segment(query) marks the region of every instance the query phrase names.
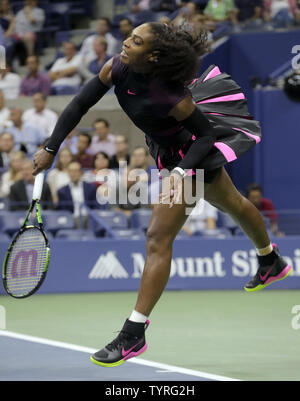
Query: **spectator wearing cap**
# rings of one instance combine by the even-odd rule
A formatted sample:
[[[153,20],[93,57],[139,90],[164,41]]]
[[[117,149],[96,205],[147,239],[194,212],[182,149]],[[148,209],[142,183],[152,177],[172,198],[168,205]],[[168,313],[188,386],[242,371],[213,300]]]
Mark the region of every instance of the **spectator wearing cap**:
[[[36,93],[33,97],[33,105],[34,107],[24,112],[23,117],[23,122],[31,124],[36,126],[43,131],[45,138],[48,138],[52,133],[57,122],[58,116],[55,112],[47,108],[46,109],[47,98],[44,94],[40,93]]]
[[[36,93],[41,93],[45,96],[49,96],[51,92],[51,82],[47,74],[39,71],[39,60],[37,56],[31,56],[26,59],[27,69],[27,73],[26,77],[22,79],[20,90],[20,96],[32,96]]]

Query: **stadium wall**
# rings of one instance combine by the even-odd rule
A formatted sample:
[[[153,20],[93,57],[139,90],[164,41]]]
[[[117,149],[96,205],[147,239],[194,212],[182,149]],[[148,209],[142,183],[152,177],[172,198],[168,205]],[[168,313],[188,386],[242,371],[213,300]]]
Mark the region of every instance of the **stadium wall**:
[[[144,266],[145,256],[145,241],[119,240],[102,239],[102,240],[74,242],[76,241],[51,240],[51,257],[49,271],[45,281],[38,293],[64,293],[118,291],[137,291]],[[251,246],[250,241],[244,238],[238,239],[200,239],[192,238],[185,240],[176,240],[173,250],[173,255],[170,278],[167,288],[169,290],[241,290],[243,287],[256,272],[257,268],[256,252]],[[280,239],[276,241],[283,255],[294,268],[292,275],[285,280],[277,283],[267,288],[280,289],[300,289],[300,237],[290,237]],[[0,242],[0,253],[3,258],[9,244],[5,242]],[[0,288],[0,294],[5,294],[1,281]]]

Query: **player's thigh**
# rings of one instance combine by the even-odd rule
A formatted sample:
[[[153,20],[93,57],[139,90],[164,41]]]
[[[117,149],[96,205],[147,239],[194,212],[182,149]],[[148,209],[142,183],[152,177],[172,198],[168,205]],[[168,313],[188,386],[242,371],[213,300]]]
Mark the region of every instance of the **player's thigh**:
[[[188,218],[191,211],[195,205],[196,201],[190,203],[185,200],[185,196],[182,196],[182,204],[175,204],[170,208],[169,204],[155,204],[153,210],[152,215],[149,226],[147,232],[147,238],[150,239],[154,238],[156,239],[158,238],[163,241],[165,240],[170,241],[174,240],[174,239]],[[190,190],[195,191],[195,184],[194,180],[190,180],[184,184]]]
[[[242,199],[242,195],[238,191],[232,182],[224,167],[221,172],[211,184],[205,184],[204,196],[205,200],[222,211],[229,212],[234,209],[238,207]]]

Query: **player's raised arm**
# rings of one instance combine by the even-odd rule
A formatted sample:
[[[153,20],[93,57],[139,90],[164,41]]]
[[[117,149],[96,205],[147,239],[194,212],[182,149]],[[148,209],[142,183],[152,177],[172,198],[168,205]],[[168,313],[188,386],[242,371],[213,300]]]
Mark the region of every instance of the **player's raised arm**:
[[[92,107],[105,95],[112,85],[111,77],[112,63],[113,59],[110,59],[102,68],[99,75],[89,81],[80,92],[80,93],[76,95],[62,113],[59,118],[52,134],[45,148],[37,152],[34,157],[34,175],[38,174],[41,171],[50,168],[53,162],[55,156],[58,151],[60,146],[69,133],[77,126],[81,119],[88,111]]]

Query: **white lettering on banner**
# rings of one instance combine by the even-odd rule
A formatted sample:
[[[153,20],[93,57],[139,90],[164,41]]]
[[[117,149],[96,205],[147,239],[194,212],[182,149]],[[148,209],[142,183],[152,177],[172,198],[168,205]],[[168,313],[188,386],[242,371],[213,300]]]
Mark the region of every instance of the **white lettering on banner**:
[[[119,261],[115,255],[115,251],[110,251],[105,255],[100,255],[100,256],[95,265],[91,271],[89,275],[89,279],[107,279],[111,277],[116,279],[123,278],[128,278],[128,274],[126,270]]]
[[[222,269],[222,265],[225,260],[222,256],[220,252],[215,252],[212,258],[208,257],[200,258],[199,257],[195,258],[176,258],[172,259],[171,266],[170,279],[176,275],[180,277],[186,278],[191,277],[223,277],[226,275],[226,271]],[[136,278],[138,279],[142,277],[144,266],[145,261],[144,256],[140,253],[132,253],[133,263],[133,270],[132,278]]]
[[[293,268],[294,266],[294,271],[291,273],[294,273],[295,276],[300,276],[300,249],[295,249],[294,254],[295,255],[294,262],[295,262]]]
[[[232,275],[236,277],[254,276],[256,274],[258,267],[258,263],[256,253],[257,252],[253,249],[249,251],[238,250],[232,253]],[[293,267],[293,270],[290,276],[300,276],[300,249],[294,249],[294,259],[290,257],[282,255],[282,256],[286,263]]]
[[[6,310],[4,306],[0,305],[0,330],[6,330]]]
[[[239,251],[241,250],[233,252],[232,257],[232,264],[233,262],[232,268],[232,272],[233,276],[238,277],[244,277],[250,275],[250,266],[248,262],[248,252],[246,251]]]
[[[225,277],[227,273],[224,267],[225,259],[220,251],[215,251],[212,257],[181,257],[173,258],[171,262],[170,278],[177,276],[184,278],[190,278],[199,277],[204,278]],[[116,255],[116,251],[109,251],[104,255],[100,255],[96,263],[89,274],[89,279],[107,279],[111,277],[116,279],[129,278],[130,268],[129,273],[120,262]],[[237,277],[251,277],[256,274],[258,266],[256,251],[252,249],[248,251],[242,250],[237,250],[232,253],[231,262],[232,276]],[[133,269],[131,277],[134,279],[140,279],[143,273],[145,262],[144,254],[137,252],[131,254],[133,262]],[[283,256],[285,261],[294,268],[291,276],[300,276],[300,249],[294,249],[294,258]]]
[[[137,278],[137,279],[141,278],[143,273],[145,261],[143,254],[139,253],[132,253],[133,263],[133,267],[134,271],[132,277],[133,278]]]

